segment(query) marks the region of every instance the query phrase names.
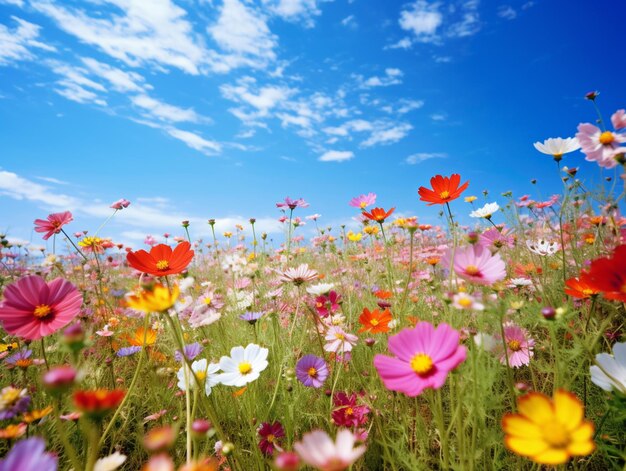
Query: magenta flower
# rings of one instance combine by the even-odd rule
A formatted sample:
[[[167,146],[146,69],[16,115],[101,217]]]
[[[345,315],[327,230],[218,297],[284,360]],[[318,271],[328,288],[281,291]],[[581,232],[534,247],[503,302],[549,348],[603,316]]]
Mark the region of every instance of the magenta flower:
[[[395,357],[377,354],[374,359],[374,364],[386,388],[393,391],[398,391],[412,397],[419,395],[426,388],[438,389],[442,387],[450,371],[454,369],[466,359],[466,348],[459,344],[459,332],[443,322],[436,328],[428,322],[421,322],[411,329],[404,329],[399,333],[389,338],[388,347]]]
[[[110,207],[117,210],[121,210],[128,207],[131,203],[131,202],[123,198],[122,198],[110,205]]]
[[[294,200],[288,197],[286,197],[284,201],[285,202],[280,202],[276,203],[276,207],[279,208],[290,208],[288,209],[293,210],[297,207],[305,208],[309,206],[310,205],[301,198]]]
[[[39,437],[33,437],[17,443],[0,463],[0,471],[57,471],[57,457],[54,455],[45,451],[45,443],[43,439]]]
[[[594,125],[587,123],[578,125],[578,132],[576,136],[581,146],[581,150],[586,156],[585,160],[597,162],[599,166],[606,168],[614,168],[618,163],[615,156],[626,152],[626,148],[620,147],[620,145],[626,142],[626,135],[616,133],[609,131],[603,131]]]
[[[361,445],[355,448],[356,437],[350,430],[342,429],[337,432],[336,442],[332,440],[327,433],[321,430],[315,430],[304,435],[301,441],[294,444],[294,449],[300,456],[305,463],[316,469],[324,471],[341,471],[346,469],[365,453],[366,449],[366,445]]]
[[[258,445],[263,454],[267,456],[273,455],[274,451],[278,447],[278,443],[285,435],[284,429],[280,422],[270,423],[266,422],[262,423],[257,432],[261,438]]]
[[[357,394],[353,393],[349,395],[343,392],[338,392],[333,397],[333,403],[334,407],[331,414],[332,420],[335,425],[340,427],[355,428],[363,426],[366,424],[370,410],[368,406],[363,404],[359,404]]]
[[[73,217],[70,211],[64,211],[66,212],[53,213],[48,216],[46,220],[40,219],[36,219],[34,222],[36,232],[46,233],[42,236],[43,240],[48,240],[52,235],[60,233],[63,226],[73,221]]]
[[[506,347],[506,353],[505,353],[501,335],[499,333],[494,336],[496,340],[495,352],[499,357],[501,364],[506,365],[508,355],[508,363],[510,367],[518,368],[522,366],[528,365],[533,354],[534,341],[525,329],[510,322],[504,324],[504,331]]]
[[[472,282],[485,285],[490,285],[507,277],[505,264],[498,253],[492,255],[489,250],[479,245],[471,245],[464,248],[458,248],[454,253],[453,268],[458,276]],[[451,249],[443,257],[441,262],[443,267],[448,267],[450,263]]]
[[[503,247],[512,248],[514,245],[514,241],[513,237],[509,235],[508,231],[504,230],[501,232],[495,228],[491,228],[482,233],[478,238],[478,244],[484,247],[488,248],[493,252],[497,251]]]
[[[334,291],[330,291],[327,295],[321,295],[315,298],[315,308],[317,312],[320,317],[325,318],[329,316],[327,315],[333,314],[339,309],[340,305],[341,297],[338,293]]]
[[[309,354],[302,357],[298,362],[296,366],[296,376],[301,383],[308,387],[318,388],[322,386],[327,378],[328,378],[329,372],[327,365],[323,358],[310,354]]]
[[[4,292],[4,300],[0,305],[0,322],[9,334],[18,336],[28,340],[36,340],[53,333],[70,323],[79,312],[82,305],[83,299],[81,294],[72,283],[60,278],[47,283],[39,276],[34,275],[25,277],[8,286]]]
[[[360,209],[364,209],[367,207],[375,204],[377,196],[375,193],[367,193],[369,194],[364,194],[354,198],[350,200],[349,205]]]

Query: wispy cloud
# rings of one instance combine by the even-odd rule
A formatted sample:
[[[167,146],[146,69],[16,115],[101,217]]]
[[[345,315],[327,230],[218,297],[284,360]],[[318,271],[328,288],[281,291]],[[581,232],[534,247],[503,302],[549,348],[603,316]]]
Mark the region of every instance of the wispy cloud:
[[[14,16],[10,16],[16,26],[12,29],[0,23],[0,65],[7,65],[15,62],[22,61],[33,60],[36,56],[32,49],[51,51],[56,51],[54,47],[43,43],[37,40],[41,27],[37,25]]]
[[[353,151],[343,151],[329,150],[320,156],[318,160],[324,162],[341,162],[349,160],[355,157]]]
[[[182,108],[172,105],[163,102],[144,94],[131,97],[132,103],[144,111],[147,116],[164,121],[177,123],[180,122],[190,122],[194,123],[201,122],[210,122],[211,120],[198,114],[191,108]]]
[[[509,20],[513,20],[517,17],[517,13],[513,7],[509,5],[502,5],[498,7],[497,13],[499,17]]]
[[[406,163],[413,165],[432,159],[443,159],[447,158],[447,153],[417,153],[409,156],[405,159]]]
[[[397,85],[402,83],[403,72],[399,69],[395,68],[386,68],[384,76],[373,76],[366,79],[361,75],[354,75],[360,87],[364,89],[376,87],[384,87],[393,85]]]

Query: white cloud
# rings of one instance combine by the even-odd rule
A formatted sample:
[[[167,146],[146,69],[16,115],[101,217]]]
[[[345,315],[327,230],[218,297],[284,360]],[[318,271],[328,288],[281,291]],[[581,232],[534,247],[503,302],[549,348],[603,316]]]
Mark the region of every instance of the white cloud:
[[[51,68],[53,72],[63,77],[56,82],[57,87],[53,89],[58,94],[70,100],[83,104],[88,104],[90,103],[105,107],[107,103],[98,93],[106,93],[107,91],[103,85],[87,77],[88,71],[83,68],[73,66],[55,61],[46,61],[47,65]]]
[[[7,196],[13,199],[20,200],[27,200],[42,203],[57,210],[70,208],[76,206],[77,200],[73,197],[67,195],[55,193],[48,187],[21,177],[13,172],[9,172],[4,170],[0,170],[0,195]]]
[[[443,153],[416,153],[406,158],[406,163],[413,165],[432,159],[442,159],[447,158],[447,154]]]
[[[32,48],[50,51],[57,51],[54,47],[37,41],[41,27],[14,16],[10,17],[17,25],[14,29],[10,29],[6,26],[0,23],[0,66],[10,64],[19,61],[33,60],[35,56],[31,50]]]
[[[516,18],[517,16],[517,12],[509,5],[501,5],[498,9],[497,13],[500,17],[505,19],[512,20]]]
[[[397,42],[391,45],[385,47],[384,49],[409,49],[413,46],[413,41],[408,37],[404,37]]]
[[[425,101],[419,100],[401,99],[398,105],[397,112],[401,114],[405,114],[416,109],[423,107]]]
[[[342,162],[354,158],[354,153],[351,151],[341,151],[331,150],[326,152],[318,158],[319,161],[326,162]]]
[[[92,73],[108,81],[114,90],[122,93],[127,92],[139,92],[147,88],[153,88],[144,84],[145,80],[142,76],[134,72],[127,72],[91,58],[81,58],[82,61]]]
[[[220,91],[224,97],[235,102],[248,104],[255,108],[260,112],[260,116],[266,116],[269,110],[275,107],[280,103],[286,100],[297,92],[298,90],[283,86],[270,86],[256,87],[256,81],[248,76],[239,80],[236,85],[227,84],[220,87]]]
[[[147,95],[142,94],[132,97],[131,100],[134,105],[146,111],[149,116],[161,120],[171,122],[206,122],[207,118],[202,117],[191,108],[184,109],[179,107],[162,102]]]
[[[171,136],[185,143],[186,145],[207,155],[214,155],[221,152],[221,146],[218,142],[205,139],[197,134],[191,132],[173,128],[165,128],[166,132]]]
[[[397,142],[407,136],[410,131],[413,127],[407,123],[396,123],[389,125],[384,125],[376,127],[371,134],[369,138],[364,141],[360,144],[363,147],[371,147],[377,145],[388,145]]]
[[[373,76],[365,79],[360,75],[354,75],[354,76],[360,84],[360,87],[365,89],[368,88],[379,87],[383,87],[400,84],[402,83],[403,72],[399,69],[395,68],[386,68],[384,76]]]
[[[341,24],[346,27],[353,29],[356,29],[358,25],[357,23],[354,15],[350,15],[341,20]]]
[[[221,57],[214,57],[213,67],[220,72],[226,72],[233,68],[243,65],[254,67],[264,67],[277,58],[274,49],[277,45],[277,38],[271,32],[267,24],[265,16],[253,8],[246,5],[238,0],[224,0],[217,22],[206,29],[215,41],[228,55]]]
[[[263,4],[268,8],[270,12],[288,21],[296,21],[303,20],[306,27],[313,27],[315,23],[313,18],[321,13],[317,0],[262,0]]]
[[[453,23],[447,30],[447,36],[455,38],[460,38],[470,36],[476,34],[481,28],[480,16],[478,12],[479,0],[467,0],[461,6],[462,19]]]
[[[102,4],[107,3],[121,10],[121,14],[103,14],[103,9],[94,9],[94,15],[90,16],[86,11],[77,8],[65,7],[47,0],[35,0],[31,2],[33,8],[53,19],[61,29],[73,35],[83,42],[97,47],[107,54],[131,66],[150,65],[158,67],[173,67],[194,75],[200,73],[200,69],[207,58],[207,52],[200,39],[193,31],[192,25],[186,18],[186,11],[169,0],[102,0]]]
[[[430,3],[425,0],[418,0],[408,5],[408,9],[403,10],[400,15],[399,24],[402,29],[413,33],[417,41],[422,42],[431,42],[436,38],[437,32],[443,21],[443,16],[439,9],[439,3]]]
[[[59,185],[66,185],[69,183],[52,177],[38,176],[34,177],[45,182],[56,184]]]
[[[0,4],[4,4],[13,5],[21,8],[22,7],[24,6],[24,1],[22,0],[0,0]]]
[[[430,116],[433,121],[445,121],[447,118],[447,114],[443,113],[435,113]]]

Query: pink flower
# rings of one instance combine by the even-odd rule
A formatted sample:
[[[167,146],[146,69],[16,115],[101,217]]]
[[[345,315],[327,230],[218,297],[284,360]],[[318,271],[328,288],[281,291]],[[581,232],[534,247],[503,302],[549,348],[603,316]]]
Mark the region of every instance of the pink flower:
[[[578,125],[578,132],[576,135],[581,145],[581,150],[586,156],[585,160],[597,162],[599,166],[606,168],[614,168],[618,163],[615,157],[619,154],[626,152],[626,148],[619,147],[622,143],[626,142],[626,136],[608,131],[603,132],[597,127],[588,123]]]
[[[497,252],[500,248],[505,247],[512,248],[514,245],[514,240],[507,230],[503,230],[501,233],[497,228],[492,228],[487,230],[480,235],[478,239],[478,244],[484,247],[488,248],[493,252]]]
[[[427,388],[438,389],[442,387],[450,371],[454,369],[466,359],[466,348],[459,344],[460,334],[447,324],[443,323],[436,328],[428,322],[420,322],[412,329],[404,329],[399,333],[389,338],[388,347],[395,357],[377,354],[374,359],[374,364],[386,388],[393,391],[401,392],[412,397],[419,395]]]
[[[305,463],[321,471],[341,471],[346,469],[365,453],[366,449],[366,445],[361,445],[355,448],[356,438],[354,434],[350,431],[345,429],[340,429],[337,434],[336,440],[334,443],[327,433],[321,430],[315,430],[304,435],[301,441],[294,444],[294,449],[300,456]]]
[[[478,245],[471,245],[464,248],[459,248],[454,252],[453,268],[457,275],[469,281],[480,284],[486,285],[490,285],[507,277],[505,264],[498,253],[492,255],[488,249]],[[441,262],[444,267],[449,266],[451,251],[449,250],[443,257]]]
[[[113,203],[110,207],[117,210],[121,210],[128,207],[131,203],[127,200],[123,198],[122,198]]]
[[[40,219],[36,219],[34,222],[36,232],[45,233],[42,240],[48,240],[52,235],[60,233],[63,226],[74,220],[70,211],[64,211],[66,212],[53,213],[48,216],[46,220]]]
[[[533,355],[534,339],[532,339],[524,328],[518,326],[511,322],[504,324],[504,331],[506,347],[506,354],[504,350],[501,334],[495,334],[496,344],[495,351],[503,365],[507,365],[507,355],[509,367],[517,368],[530,363],[530,359]]]
[[[295,268],[289,268],[282,272],[279,280],[284,283],[288,283],[291,282],[298,286],[305,282],[312,281],[318,277],[318,272],[314,270],[309,268],[308,264],[302,264]]]
[[[18,336],[28,340],[36,340],[53,333],[70,323],[79,312],[83,301],[82,295],[73,284],[63,279],[59,278],[47,283],[39,275],[27,276],[8,286],[4,292],[4,300],[0,306],[0,321],[5,329],[9,334]]]
[[[626,128],[626,110],[622,109],[621,109],[617,111],[611,116],[611,121],[613,125],[614,129],[618,130]]]
[[[285,202],[280,202],[276,203],[276,207],[279,208],[288,208],[293,211],[296,207],[306,208],[310,205],[301,198],[294,200],[288,197],[286,197],[284,201]]]
[[[324,347],[324,350],[330,352],[339,353],[350,352],[353,346],[357,343],[358,337],[355,335],[347,333],[341,327],[335,326],[331,326],[328,331],[325,338],[328,341]]]
[[[360,209],[364,209],[369,206],[374,205],[377,197],[376,193],[367,193],[369,194],[364,194],[354,198],[350,200],[349,205]]]

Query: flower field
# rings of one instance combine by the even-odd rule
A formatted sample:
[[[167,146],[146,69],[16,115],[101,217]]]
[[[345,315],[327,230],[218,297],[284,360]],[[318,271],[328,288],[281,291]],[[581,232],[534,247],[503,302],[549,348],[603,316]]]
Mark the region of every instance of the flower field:
[[[148,237],[144,248],[128,248],[106,237],[107,224],[86,231],[68,210],[34,220],[34,230],[53,248],[38,256],[2,236],[0,258],[0,457],[0,471],[96,470],[195,471],[220,470],[424,470],[623,469],[626,464],[626,218],[622,216],[625,193],[626,114],[620,109],[606,122],[579,124],[575,137],[535,143],[538,158],[554,159],[554,179],[562,180],[562,193],[541,198],[541,189],[529,182],[528,195],[477,196],[471,182],[452,172],[416,183],[415,217],[396,217],[393,207],[378,208],[373,192],[348,201],[359,227],[320,227],[306,200],[286,198],[274,205],[284,227],[284,239],[273,243],[250,222],[250,228],[233,227],[231,233],[217,234],[211,218],[212,240],[192,240],[186,220],[163,244]],[[573,165],[584,157],[603,178],[603,186],[591,189]],[[440,225],[421,224],[418,213],[426,204],[440,208]],[[113,217],[133,203],[122,198],[111,205]],[[303,220],[316,228],[314,237],[304,237]],[[585,97],[595,106],[597,94]]]

